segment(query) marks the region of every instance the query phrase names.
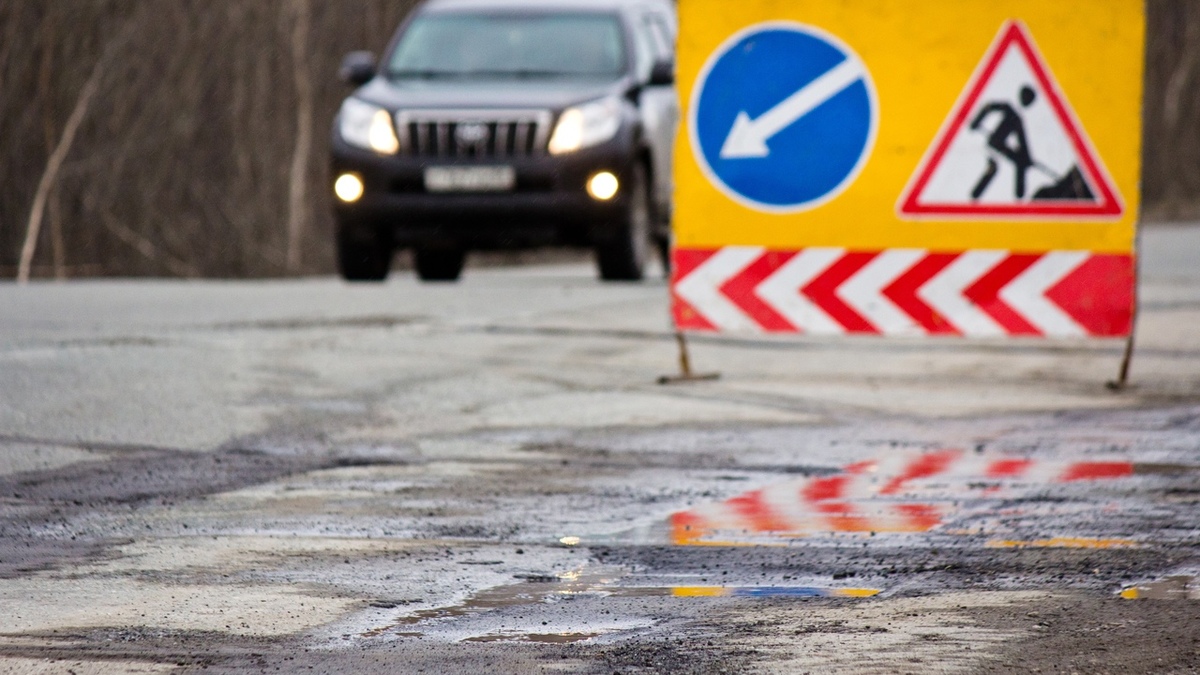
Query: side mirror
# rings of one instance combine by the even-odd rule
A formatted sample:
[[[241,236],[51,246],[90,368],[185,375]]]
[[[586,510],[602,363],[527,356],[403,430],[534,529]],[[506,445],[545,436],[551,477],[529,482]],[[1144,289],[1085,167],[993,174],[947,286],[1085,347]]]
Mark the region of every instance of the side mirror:
[[[357,51],[349,54],[343,59],[339,73],[340,79],[347,84],[355,86],[362,86],[375,77],[377,65],[375,56],[372,52]]]
[[[673,61],[667,60],[663,60],[655,63],[651,71],[648,84],[651,86],[670,86],[675,84],[675,65]]]

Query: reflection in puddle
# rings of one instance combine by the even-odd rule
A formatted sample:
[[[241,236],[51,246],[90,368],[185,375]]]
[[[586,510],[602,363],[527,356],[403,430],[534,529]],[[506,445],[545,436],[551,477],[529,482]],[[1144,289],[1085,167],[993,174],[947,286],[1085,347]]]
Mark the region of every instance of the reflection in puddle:
[[[1120,597],[1127,599],[1172,600],[1200,600],[1200,585],[1193,576],[1173,576],[1162,580],[1125,589],[1120,593]]]
[[[674,514],[670,519],[671,538],[676,545],[735,545],[759,534],[772,538],[838,533],[878,534],[883,533],[924,533],[952,521],[973,515],[994,513],[999,504],[1075,484],[1124,479],[1139,475],[1139,467],[1125,459],[1076,461],[1051,460],[960,450],[941,450],[914,454],[898,453],[889,457],[848,465],[837,475],[815,477],[778,484],[721,502],[704,505]],[[1081,540],[1056,539],[1054,546]],[[1112,540],[1112,547],[1128,542]],[[1013,510],[1008,516],[1023,515]]]

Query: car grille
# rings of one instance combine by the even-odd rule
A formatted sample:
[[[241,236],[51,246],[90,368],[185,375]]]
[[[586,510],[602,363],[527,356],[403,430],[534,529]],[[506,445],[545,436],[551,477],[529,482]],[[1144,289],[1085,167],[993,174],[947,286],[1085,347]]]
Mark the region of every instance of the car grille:
[[[412,156],[445,159],[499,159],[543,155],[549,140],[551,113],[540,110],[465,111],[445,110],[404,111],[396,115],[402,153]]]

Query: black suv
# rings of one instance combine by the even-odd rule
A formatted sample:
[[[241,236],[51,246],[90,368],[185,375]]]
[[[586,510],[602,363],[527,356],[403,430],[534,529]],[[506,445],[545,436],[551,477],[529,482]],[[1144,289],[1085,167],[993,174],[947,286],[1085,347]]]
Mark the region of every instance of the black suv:
[[[408,16],[379,64],[369,52],[347,55],[341,77],[359,88],[343,105],[334,124],[332,166],[335,181],[338,259],[345,280],[376,281],[387,278],[395,249],[412,248],[420,279],[453,281],[460,276],[468,250],[529,248],[548,244],[594,247],[601,279],[640,280],[656,245],[666,258],[670,219],[671,153],[679,112],[674,86],[673,54],[677,25],[674,3],[669,0],[429,0]]]

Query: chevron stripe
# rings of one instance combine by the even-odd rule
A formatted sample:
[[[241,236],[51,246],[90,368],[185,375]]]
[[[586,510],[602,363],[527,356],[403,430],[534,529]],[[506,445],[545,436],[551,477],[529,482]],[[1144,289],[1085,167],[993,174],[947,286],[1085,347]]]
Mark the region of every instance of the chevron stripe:
[[[921,325],[928,334],[937,335],[953,335],[963,333],[947,318],[947,314],[957,314],[958,307],[953,307],[952,311],[941,311],[938,306],[941,299],[948,294],[943,292],[940,285],[927,289],[934,281],[943,279],[942,274],[947,267],[956,262],[958,258],[951,254],[929,254],[900,277],[890,286],[883,293]],[[929,295],[935,301],[931,303],[922,292],[927,290],[935,291]]]
[[[931,308],[946,319],[961,335],[976,337],[997,337],[1005,334],[1005,329],[968,297],[967,292],[986,274],[1006,258],[1006,254],[998,251],[970,251],[959,256],[917,291],[917,295],[928,303]]]
[[[773,307],[798,330],[805,333],[839,335],[847,331],[842,325],[827,314],[821,307],[799,291],[824,274],[831,266],[845,255],[844,249],[814,248],[799,252],[774,274],[757,287],[756,294],[767,304]]]
[[[919,335],[924,333],[912,316],[903,311],[884,295],[884,290],[926,257],[925,251],[894,249],[880,253],[838,289],[837,294],[870,323],[877,332],[890,335]]]
[[[807,296],[842,326],[844,332],[872,334],[878,333],[878,329],[843,300],[838,292],[842,286],[850,281],[876,257],[877,253],[857,252],[847,252],[839,259],[833,263],[825,273],[817,277],[799,291]]]
[[[1031,323],[1044,335],[1067,337],[1086,337],[1086,330],[1065,312],[1046,297],[1047,292],[1066,278],[1070,273],[1084,264],[1090,255],[1085,252],[1054,252],[1045,255],[1021,275],[1001,290],[1000,297],[1015,311]]]
[[[683,249],[675,251],[676,271],[673,290],[676,325],[682,330],[729,332],[791,332],[818,335],[862,334],[892,336],[942,335],[972,337],[1032,336],[1059,338],[1126,336],[1132,328],[1135,283],[1132,256],[1098,255],[1083,251],[1055,251],[1038,255],[986,249],[954,252],[907,249],[856,251],[837,248],[810,248],[792,252],[740,246],[715,249]]]
[[[754,318],[764,330],[771,332],[795,332],[795,327],[768,302],[764,302],[755,291],[767,279],[775,275],[778,269],[792,257],[788,254],[768,252],[755,260],[738,275],[721,287],[722,293],[733,301],[745,314]]]
[[[728,247],[719,250],[688,275],[675,284],[675,294],[696,309],[709,324],[722,331],[761,331],[761,325],[743,312],[734,301],[722,292],[721,288],[740,274],[765,253],[765,249],[757,247]]]

